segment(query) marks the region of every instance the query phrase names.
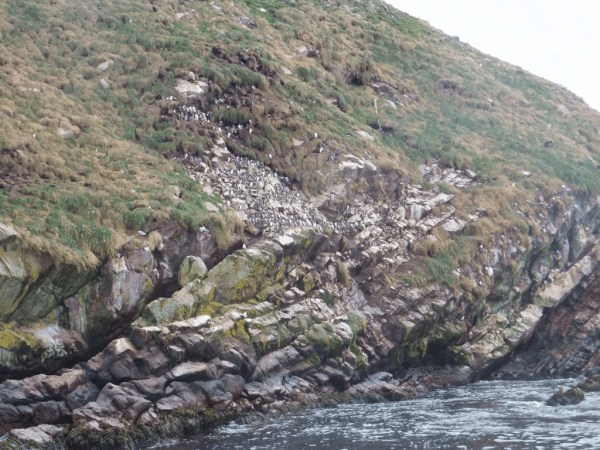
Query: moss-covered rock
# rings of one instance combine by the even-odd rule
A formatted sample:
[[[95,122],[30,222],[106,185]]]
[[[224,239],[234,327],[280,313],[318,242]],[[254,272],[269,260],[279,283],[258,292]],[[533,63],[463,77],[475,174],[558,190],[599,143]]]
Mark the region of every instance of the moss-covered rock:
[[[166,324],[174,321],[187,319],[199,315],[206,314],[212,316],[223,305],[213,302],[216,286],[209,281],[197,279],[189,283],[182,289],[178,291],[170,298],[160,298],[148,304],[144,310],[142,316],[148,324]]]
[[[127,248],[121,257],[109,259],[99,270],[79,272],[70,267],[55,268],[43,258],[20,253],[12,248],[0,247],[0,322],[5,321],[5,336],[12,335],[16,339],[0,341],[0,371],[6,375],[56,370],[66,363],[86,357],[88,352],[102,347],[122,333],[138,315],[154,287],[155,280],[151,276],[156,264],[148,245],[144,244],[138,247]],[[21,283],[20,288],[16,284],[17,280]],[[3,273],[11,276],[3,277]]]
[[[330,324],[324,323],[326,324],[317,324],[311,327],[311,329],[303,335],[299,336],[295,342],[295,346],[306,345],[312,345],[320,355],[322,355],[324,360],[325,358],[338,356],[342,352],[343,340],[334,332],[333,328]]]
[[[562,387],[546,402],[546,405],[551,406],[559,406],[574,405],[582,402],[585,398],[585,393],[581,389],[577,388],[571,388],[565,391]]]
[[[14,322],[7,324],[0,324],[0,377],[7,376],[15,377],[32,374],[40,371],[52,372],[60,368],[67,362],[85,354],[88,350],[88,346],[84,339],[78,333],[59,327],[48,325],[41,320],[21,325]]]
[[[589,377],[584,381],[580,382],[577,384],[577,388],[578,388],[585,392],[600,392],[600,377],[596,377],[593,376]]]
[[[189,283],[198,279],[202,279],[206,276],[207,272],[206,266],[201,258],[194,256],[187,256],[180,265],[178,279],[180,286],[184,287]]]
[[[90,282],[96,273],[96,269],[85,271],[79,271],[69,266],[57,267],[52,264],[49,258],[26,253],[21,250],[11,239],[4,239],[4,245],[0,245],[0,322],[8,323],[14,321],[21,323],[44,318],[60,305],[64,299],[78,291],[81,287]]]
[[[208,273],[206,280],[215,286],[215,300],[225,304],[245,302],[255,296],[265,288],[282,279],[284,274],[282,270],[284,266],[282,255],[283,251],[280,245],[275,243],[262,243],[254,247],[239,250],[226,258]]]

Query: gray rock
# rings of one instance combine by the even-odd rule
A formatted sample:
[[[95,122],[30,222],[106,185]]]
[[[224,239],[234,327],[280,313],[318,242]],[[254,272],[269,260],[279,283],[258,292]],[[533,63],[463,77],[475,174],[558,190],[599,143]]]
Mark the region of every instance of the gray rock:
[[[214,365],[197,362],[187,362],[177,366],[166,375],[167,380],[188,381],[207,381],[217,378],[217,373]]]
[[[71,412],[64,402],[47,401],[49,402],[41,402],[32,405],[33,413],[33,420],[35,424],[50,424],[64,421],[66,418],[71,416]]]
[[[221,378],[223,376],[227,374],[231,374],[236,375],[240,373],[240,368],[235,364],[228,361],[212,360],[211,363],[214,364],[217,371],[217,378]]]
[[[184,286],[193,281],[197,279],[203,279],[207,273],[207,269],[205,264],[201,258],[194,256],[187,256],[181,264],[178,279],[180,286]]]
[[[73,421],[76,425],[84,424],[90,421],[94,420],[100,423],[107,419],[113,418],[118,419],[122,416],[122,412],[118,411],[110,404],[100,404],[96,402],[91,402],[80,408],[74,410],[72,415]]]
[[[177,341],[181,347],[185,349],[189,357],[203,357],[207,345],[206,341],[202,335],[196,334],[186,334],[178,337]]]
[[[155,408],[158,413],[165,413],[169,412],[189,406],[189,403],[177,395],[173,395],[162,399],[157,402]]]
[[[464,171],[465,175],[466,175],[471,179],[476,180],[477,178],[477,174],[474,172],[468,169],[465,169]]]
[[[197,404],[203,404],[206,400],[206,396],[202,388],[198,383],[202,383],[200,382],[186,383],[175,381],[166,389],[169,395],[173,394],[178,396],[186,402],[192,405]]]
[[[245,386],[245,380],[241,376],[237,375],[232,375],[228,374],[223,377],[219,380],[223,383],[225,390],[231,394],[234,401],[239,399],[241,396]]]
[[[0,244],[6,244],[19,238],[21,236],[11,227],[3,223],[0,223]]]
[[[186,353],[185,349],[175,345],[172,345],[167,348],[168,353],[172,360],[176,362],[182,362],[185,358]]]
[[[153,425],[155,425],[159,423],[159,417],[154,410],[148,410],[140,416],[139,422],[144,425],[148,426]]]
[[[393,377],[394,376],[390,373],[384,372],[380,372],[373,375],[369,378],[372,381],[386,381],[386,382],[392,379]]]
[[[585,398],[585,393],[581,389],[577,388],[571,388],[565,391],[561,387],[546,403],[547,406],[559,406],[574,405],[582,402]]]
[[[18,423],[20,418],[19,412],[15,406],[8,404],[4,404],[0,403],[0,423],[5,424],[11,424]]]
[[[145,379],[143,380],[137,380],[127,383],[123,383],[122,386],[126,388],[132,388],[136,390],[145,397],[152,401],[156,401],[164,396],[165,392],[165,386],[167,382],[166,377],[162,376],[163,377]]]
[[[123,407],[125,410],[122,416],[132,421],[132,422],[136,422],[141,415],[147,411],[152,407],[152,402],[142,397],[137,396],[135,397],[129,397],[125,399],[126,403]]]
[[[565,117],[567,117],[570,113],[571,112],[566,105],[562,104],[558,104],[556,105],[559,112],[561,114]]]
[[[104,62],[99,64],[97,67],[98,70],[104,71],[108,69],[114,62],[112,59],[108,59],[108,60]]]
[[[95,401],[98,397],[100,390],[95,384],[89,382],[84,385],[80,385],[72,392],[67,395],[65,400],[67,405],[71,411],[81,407],[90,402]]]
[[[224,383],[220,380],[212,380],[214,381],[200,382],[196,382],[194,386],[200,387],[206,396],[208,402],[210,406],[214,406],[220,403],[225,403],[230,404],[233,400],[233,395],[226,390]]]
[[[291,344],[282,349],[268,354],[260,358],[253,376],[255,380],[259,381],[263,380],[265,376],[282,368],[289,367],[296,363],[300,357],[299,353]]]
[[[86,382],[86,377],[83,370],[72,370],[62,374],[61,376],[47,376],[42,380],[42,384],[55,399],[64,399],[67,395],[78,387]]]
[[[1,384],[0,385],[0,403],[17,405],[30,404],[32,403],[51,399],[51,396],[43,388],[43,386],[36,386],[36,383],[32,379],[19,380],[21,381],[12,380],[8,380]],[[41,387],[44,392],[39,391]]]
[[[43,424],[36,427],[52,437],[55,437],[63,435],[64,431],[65,430],[61,427],[47,424]]]
[[[64,139],[75,138],[76,136],[75,132],[74,132],[70,130],[66,130],[62,128],[59,128],[58,131],[59,136]]]
[[[14,437],[22,441],[28,441],[33,442],[37,445],[42,445],[50,443],[52,440],[52,436],[51,436],[38,427],[31,427],[33,428],[19,429],[14,429],[9,432]]]

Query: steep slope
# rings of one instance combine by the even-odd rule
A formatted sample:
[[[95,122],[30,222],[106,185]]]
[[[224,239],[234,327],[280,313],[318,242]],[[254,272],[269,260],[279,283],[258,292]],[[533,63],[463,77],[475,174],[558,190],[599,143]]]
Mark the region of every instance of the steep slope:
[[[35,436],[45,442],[57,431],[42,424],[72,424],[65,437],[68,448],[115,447],[109,431],[124,426],[119,445],[191,432],[244,412],[295,408],[339,392],[356,399],[405,399],[432,385],[465,382],[487,376],[518,376],[535,369],[542,375],[575,375],[597,366],[595,283],[598,261],[600,115],[567,90],[486,55],[381,2],[218,2],[181,1],[1,2],[0,80],[1,110],[0,151],[0,420],[16,437]],[[549,345],[552,359],[537,360],[536,349]],[[505,365],[517,351],[527,361]]]
[[[416,165],[433,156],[450,165],[475,171],[487,184],[455,201],[464,214],[485,206],[503,229],[528,223],[517,215],[513,199],[529,214],[544,214],[544,209],[522,204],[537,199],[535,188],[553,197],[555,188],[565,183],[593,191],[599,188],[596,168],[599,116],[568,91],[500,61],[495,60],[388,6],[370,3],[349,3],[338,6],[320,3],[253,2],[221,5],[198,2],[80,2],[33,2],[3,3],[2,68],[3,126],[2,135],[3,194],[1,214],[11,220],[33,249],[49,251],[60,262],[91,266],[122,244],[125,230],[175,218],[193,228],[206,219],[205,202],[220,202],[198,194],[198,185],[184,177],[181,167],[163,161],[178,155],[202,155],[219,135],[236,151],[259,159],[300,184],[307,196],[329,191],[329,177],[348,154],[371,157],[379,167],[396,169],[420,179]],[[174,81],[190,74],[205,80],[187,102]],[[328,202],[341,211],[357,193],[350,186]],[[211,114],[208,123],[181,109],[184,104]],[[219,123],[245,126],[236,133],[215,130]],[[183,203],[176,205],[168,185],[183,189]],[[318,144],[332,142],[324,151]]]

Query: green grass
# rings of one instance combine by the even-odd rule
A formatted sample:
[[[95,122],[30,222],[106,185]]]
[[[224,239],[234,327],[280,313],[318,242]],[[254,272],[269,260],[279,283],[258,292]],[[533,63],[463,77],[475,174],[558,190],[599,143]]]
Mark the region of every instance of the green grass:
[[[213,135],[194,135],[162,116],[169,107],[161,98],[173,95],[180,103],[174,80],[192,71],[210,81],[210,91],[204,106],[212,108],[215,119],[231,125],[252,123],[258,134],[244,144],[227,142],[234,153],[260,159],[301,184],[308,196],[322,191],[325,177],[335,166],[294,150],[291,142],[316,133],[346,153],[373,156],[376,164],[418,177],[417,165],[432,157],[458,168],[469,168],[490,184],[471,191],[458,205],[486,205],[491,215],[500,215],[507,230],[519,222],[514,210],[491,197],[533,198],[539,188],[549,192],[566,182],[583,191],[594,192],[600,188],[597,164],[600,157],[600,116],[565,90],[513,66],[505,65],[397,10],[383,8],[379,2],[331,5],[313,0],[295,2],[244,0],[233,4],[217,1],[222,13],[205,2],[157,2],[103,0],[100,5],[65,1],[0,0],[0,85],[2,128],[0,132],[0,164],[20,180],[18,189],[0,191],[0,217],[23,232],[32,249],[51,252],[60,262],[89,266],[114,253],[127,234],[165,220],[175,220],[190,228],[209,222],[224,233],[220,243],[227,243],[231,220],[207,214],[204,202],[220,200],[203,196],[170,159],[182,153],[201,155],[213,145]],[[235,86],[254,86],[263,97],[272,97],[274,102],[251,111],[212,107],[214,100]],[[437,254],[425,264],[427,275],[450,285],[446,256]],[[404,107],[388,108],[369,84],[387,83]],[[175,202],[165,193],[173,183],[183,190],[181,202]],[[394,137],[381,135],[371,127],[377,122],[394,129]],[[245,14],[257,27],[248,29],[234,20]],[[310,58],[299,55],[295,49],[301,44],[316,52]],[[375,136],[375,142],[365,142],[355,133],[364,129]],[[57,134],[59,128],[75,131],[74,138],[63,140]],[[559,102],[572,110],[567,119],[557,112]],[[95,68],[110,58],[113,62],[105,72]],[[294,76],[284,78],[281,66],[289,67]],[[102,77],[110,82],[110,90],[100,87]],[[522,169],[534,173],[529,179],[520,176]],[[239,57],[253,56],[243,65]],[[131,209],[132,202],[145,206]],[[180,20],[175,14],[189,14]]]

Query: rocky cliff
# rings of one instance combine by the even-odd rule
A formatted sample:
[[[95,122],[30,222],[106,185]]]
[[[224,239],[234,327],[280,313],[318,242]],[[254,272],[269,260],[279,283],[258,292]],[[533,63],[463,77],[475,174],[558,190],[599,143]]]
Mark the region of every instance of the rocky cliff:
[[[441,181],[459,191],[478,185],[477,174],[459,172],[435,162],[420,169],[435,187],[428,190],[380,169],[357,165],[340,169],[349,184],[359,176],[368,184],[380,179],[401,194],[397,201],[374,197],[372,188],[335,218],[327,208],[320,208],[267,167],[233,155],[223,146],[215,150],[215,178],[189,164],[190,176],[203,177],[204,186],[234,200],[247,221],[247,231],[225,251],[218,251],[208,228],[191,234],[169,223],[132,238],[120,253],[93,272],[79,272],[67,267],[57,267],[19,249],[19,234],[2,224],[2,372],[0,417],[14,437],[48,442],[59,433],[66,446],[99,445],[109,429],[125,429],[124,446],[136,441],[134,430],[142,426],[155,430],[148,439],[170,435],[175,418],[194,417],[193,431],[212,424],[209,417],[225,418],[252,411],[286,410],[336,393],[361,398],[402,400],[434,385],[469,382],[485,376],[573,376],[592,370],[598,362],[595,292],[599,254],[596,237],[600,217],[597,196],[560,192],[573,200],[568,210],[553,209],[545,220],[534,219],[539,230],[516,241],[511,235],[494,234],[488,246],[478,245],[475,259],[461,261],[459,248],[452,251],[459,262],[448,279],[419,286],[416,278],[393,279],[395,273],[412,274],[424,269],[418,246],[437,241],[437,230],[455,234],[486,219],[486,210],[460,219],[447,204],[455,196],[439,191]]]
[[[348,401],[404,400],[433,387],[488,378],[527,378],[597,374],[600,359],[598,301],[600,203],[600,116],[570,91],[482,53],[381,2],[245,0],[238,2],[170,1],[0,2],[0,97],[0,365],[0,447],[19,448],[27,441],[72,449],[128,448],[205,429],[240,416],[257,417]]]

